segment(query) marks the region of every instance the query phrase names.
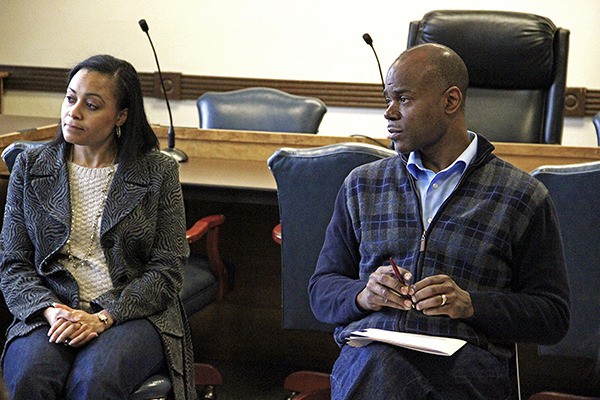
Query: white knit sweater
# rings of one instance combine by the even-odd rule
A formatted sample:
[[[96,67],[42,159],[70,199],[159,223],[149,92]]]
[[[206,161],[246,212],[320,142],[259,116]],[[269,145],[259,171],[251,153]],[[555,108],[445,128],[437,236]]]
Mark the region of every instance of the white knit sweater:
[[[114,287],[110,278],[107,262],[100,245],[99,234],[101,223],[101,218],[97,224],[98,229],[95,234],[91,249],[91,257],[86,257],[90,247],[93,226],[99,210],[105,205],[105,196],[101,191],[106,187],[111,186],[107,179],[112,167],[98,168],[87,168],[69,162],[69,175],[71,210],[71,228],[69,242],[62,249],[63,254],[72,256],[71,260],[67,257],[64,264],[74,277],[79,286],[80,308],[88,310],[90,306],[90,301]],[[115,176],[113,172],[110,181]],[[86,263],[81,263],[82,259]]]

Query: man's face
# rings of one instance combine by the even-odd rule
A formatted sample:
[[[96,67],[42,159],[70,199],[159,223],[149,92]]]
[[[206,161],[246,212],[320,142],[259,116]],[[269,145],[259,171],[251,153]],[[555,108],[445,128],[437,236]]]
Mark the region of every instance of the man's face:
[[[434,74],[425,64],[422,58],[415,54],[411,54],[396,61],[388,71],[385,84],[385,92],[387,107],[384,115],[388,122],[388,137],[394,142],[396,150],[401,153],[407,153],[417,150],[424,149],[437,143],[445,132],[447,127],[445,109],[446,103],[445,90],[439,86],[433,78]]]

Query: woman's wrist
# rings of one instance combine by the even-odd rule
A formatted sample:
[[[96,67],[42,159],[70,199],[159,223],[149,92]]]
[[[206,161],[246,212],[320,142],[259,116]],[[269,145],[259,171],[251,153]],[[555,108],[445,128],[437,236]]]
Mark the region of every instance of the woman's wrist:
[[[43,310],[43,316],[49,324],[52,324],[54,322],[56,314],[56,309],[53,307],[48,307]]]
[[[114,323],[114,319],[107,310],[103,310],[95,314],[99,320],[103,325],[105,330],[111,327]]]

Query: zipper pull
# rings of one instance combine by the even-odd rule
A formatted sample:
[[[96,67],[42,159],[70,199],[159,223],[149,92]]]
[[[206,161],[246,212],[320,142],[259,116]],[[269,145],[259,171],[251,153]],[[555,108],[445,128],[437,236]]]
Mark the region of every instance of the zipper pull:
[[[425,250],[425,232],[423,232],[421,237],[420,240],[420,246],[419,250],[420,252],[424,252]]]

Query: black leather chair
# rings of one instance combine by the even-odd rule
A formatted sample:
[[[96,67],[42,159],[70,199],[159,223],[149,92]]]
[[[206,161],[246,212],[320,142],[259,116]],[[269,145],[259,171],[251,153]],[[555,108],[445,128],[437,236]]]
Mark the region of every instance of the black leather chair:
[[[421,20],[409,23],[408,47],[426,43],[438,43],[448,46],[458,53],[467,65],[470,81],[466,104],[468,128],[483,135],[491,141],[533,143],[560,144],[562,137],[567,64],[569,41],[569,31],[555,26],[549,19],[534,14],[500,11],[439,10],[427,13]]]
[[[183,287],[180,293],[186,314],[188,317],[200,311],[205,307],[215,301],[222,300],[230,290],[230,279],[228,271],[219,254],[218,243],[219,228],[224,222],[224,217],[220,215],[211,215],[198,220],[185,232],[189,244],[206,237],[207,255],[191,254],[184,271]],[[222,385],[222,377],[217,369],[208,364],[200,363],[194,363],[195,384],[204,399],[212,399],[216,397],[216,387]],[[131,400],[167,399],[171,392],[171,383],[169,377],[164,374],[157,374],[148,379],[132,396]],[[46,144],[46,141],[36,141],[18,140],[7,146],[2,152],[1,156],[10,172],[19,153],[28,149]]]
[[[593,116],[593,122],[597,136],[598,144],[600,147],[600,111]]]
[[[559,166],[544,166],[536,169],[530,173],[542,182],[548,189],[556,207],[563,239],[566,262],[571,290],[571,322],[567,334],[558,344],[550,346],[538,346],[540,375],[545,377],[543,390],[558,392],[568,392],[574,395],[600,397],[600,238],[600,198],[597,193],[600,182],[600,162]],[[539,393],[535,399],[577,399],[581,397],[569,397],[565,394],[552,394],[560,397],[548,397],[552,393]],[[548,370],[557,376],[553,379],[548,379]]]
[[[326,106],[320,99],[293,95],[276,89],[263,87],[253,87],[227,92],[206,92],[197,99],[197,105],[201,129],[220,129],[282,132],[303,133],[317,133],[320,124],[327,110]]]
[[[396,155],[395,151],[369,144],[357,143],[342,143],[317,148],[299,149],[285,148],[277,150],[268,160],[268,165],[275,178],[278,190],[280,224],[274,231],[274,239],[281,244],[282,272],[282,292],[283,328],[288,329],[315,331],[333,331],[333,326],[317,321],[311,310],[307,290],[309,280],[314,270],[324,240],[326,228],[332,215],[335,199],[344,179],[350,171],[359,165]],[[326,373],[300,371],[288,376],[283,387],[294,393],[313,394],[315,399],[328,397],[329,377]]]

